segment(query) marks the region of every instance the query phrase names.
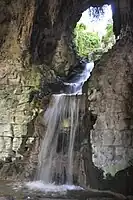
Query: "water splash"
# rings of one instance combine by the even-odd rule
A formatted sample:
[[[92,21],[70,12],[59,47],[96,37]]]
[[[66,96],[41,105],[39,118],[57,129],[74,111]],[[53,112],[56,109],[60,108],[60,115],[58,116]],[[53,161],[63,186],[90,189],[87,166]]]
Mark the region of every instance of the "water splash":
[[[29,188],[31,190],[36,190],[41,191],[46,193],[44,194],[49,193],[56,193],[60,192],[58,193],[63,193],[63,194],[67,192],[69,190],[83,190],[83,188],[79,186],[69,185],[63,185],[47,184],[43,183],[45,182],[39,181],[33,181],[35,182],[31,182],[25,183],[25,186]]]

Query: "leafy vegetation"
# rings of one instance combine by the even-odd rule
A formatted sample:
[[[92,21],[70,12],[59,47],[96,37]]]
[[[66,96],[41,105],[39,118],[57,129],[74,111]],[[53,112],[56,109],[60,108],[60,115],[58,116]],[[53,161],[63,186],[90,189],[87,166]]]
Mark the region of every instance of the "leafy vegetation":
[[[90,32],[87,28],[83,23],[78,23],[74,31],[74,40],[76,47],[76,49],[78,53],[78,55],[84,58],[88,58],[90,60],[95,60],[99,59],[104,52],[108,51],[108,49],[112,47],[115,42],[115,39],[113,31],[113,26],[110,22],[107,26],[106,29],[106,33],[101,39],[97,32]]]
[[[110,22],[109,25],[108,23],[106,29],[106,33],[102,38],[102,47],[106,49],[107,50],[112,47],[115,43],[115,37],[113,31],[113,26]]]

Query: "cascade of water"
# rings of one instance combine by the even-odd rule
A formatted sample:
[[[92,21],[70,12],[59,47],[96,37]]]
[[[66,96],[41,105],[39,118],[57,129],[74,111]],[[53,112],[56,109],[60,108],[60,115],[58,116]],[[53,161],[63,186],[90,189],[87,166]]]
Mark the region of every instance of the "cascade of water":
[[[61,107],[62,100],[61,102],[62,97],[61,95],[57,95],[55,99],[54,104],[46,110],[44,118],[47,126],[47,130],[44,138],[41,145],[41,149],[39,155],[37,174],[37,178],[38,180],[42,180],[46,182],[47,183],[50,181],[52,157],[53,159],[55,151],[55,131],[57,127],[58,119],[59,121],[59,114],[61,111],[62,105]]]
[[[67,164],[65,160],[65,166],[67,165],[66,173],[64,174],[63,175],[61,182],[64,182],[64,175],[66,175],[66,179],[67,183],[72,184],[73,182],[73,150],[74,146],[75,134],[77,129],[79,116],[79,111],[80,99],[75,96],[61,95],[54,95],[52,101],[54,102],[52,106],[48,108],[46,112],[44,117],[47,124],[47,130],[44,138],[41,145],[41,149],[39,155],[39,162],[37,172],[37,180],[41,180],[45,182],[46,183],[52,183],[53,179],[53,171],[57,174],[59,174],[63,173],[64,166],[64,162],[63,160],[67,155]],[[68,141],[69,141],[69,145],[66,152],[64,154],[63,148],[64,148],[62,143],[62,148],[60,154],[60,160],[57,161],[57,149],[58,139],[62,124],[64,119],[66,119],[70,120],[69,129],[69,133],[67,133]],[[63,137],[61,142],[63,143],[64,138]]]
[[[52,106],[51,104],[45,113],[44,118],[47,128],[45,136],[42,142],[40,151],[39,156],[37,172],[37,176],[36,179],[44,181],[46,183],[52,183],[54,175],[56,176],[56,181],[59,174],[59,179],[58,183],[62,183],[66,182],[73,185],[73,167],[74,153],[73,148],[74,150],[75,135],[77,130],[79,119],[79,114],[81,99],[74,94],[81,92],[83,83],[88,79],[92,70],[94,66],[94,63],[87,63],[83,71],[79,74],[74,77],[70,77],[68,82],[63,83],[69,86],[71,95],[62,94],[58,95],[53,95],[52,102]],[[67,118],[68,124],[67,133],[63,134],[59,146],[59,138],[63,123]],[[64,147],[64,142],[69,144],[68,146]],[[58,151],[60,152],[58,155]]]
[[[71,118],[70,131],[70,138],[68,152],[68,170],[67,168],[68,172],[68,180],[67,180],[69,184],[72,184],[73,182],[73,177],[72,179],[73,171],[73,150],[75,138],[76,131],[78,126],[79,115],[79,111],[80,99],[77,99],[75,95],[75,98],[73,99],[70,98],[69,110],[70,120]]]
[[[94,69],[94,62],[89,62],[91,63],[87,63],[81,67],[83,68],[80,69],[80,73],[78,72],[76,68],[73,71],[71,75],[69,75],[66,81],[67,82],[63,82],[65,83],[63,84],[68,86],[68,90],[67,93],[70,93],[75,94],[80,93],[81,95],[82,91],[82,87],[85,81],[87,81],[87,80],[90,76],[90,72],[91,74],[93,67]],[[77,73],[75,72],[76,70],[77,72]]]

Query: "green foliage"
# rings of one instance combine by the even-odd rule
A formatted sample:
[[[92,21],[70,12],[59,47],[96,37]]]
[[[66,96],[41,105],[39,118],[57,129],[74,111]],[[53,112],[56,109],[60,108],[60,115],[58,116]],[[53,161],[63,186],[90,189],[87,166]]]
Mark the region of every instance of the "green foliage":
[[[113,32],[113,26],[112,24],[108,24],[106,28],[106,33],[102,38],[102,40],[99,36],[97,32],[90,32],[87,28],[83,23],[78,23],[74,31],[74,43],[75,41],[76,48],[78,55],[84,58],[88,58],[90,60],[95,60],[99,59],[104,52],[108,51],[108,49],[112,47],[112,46],[115,42],[115,40]]]
[[[107,50],[115,44],[115,37],[113,31],[113,24],[109,23],[106,28],[106,33],[102,38],[103,48],[107,48],[105,49]]]
[[[81,23],[82,24],[77,24],[77,25],[74,32],[75,37],[74,39],[76,46],[78,54],[82,57],[86,57],[91,56],[92,52],[96,51],[99,47],[100,49],[100,39],[97,33],[87,31],[86,27],[85,25]]]

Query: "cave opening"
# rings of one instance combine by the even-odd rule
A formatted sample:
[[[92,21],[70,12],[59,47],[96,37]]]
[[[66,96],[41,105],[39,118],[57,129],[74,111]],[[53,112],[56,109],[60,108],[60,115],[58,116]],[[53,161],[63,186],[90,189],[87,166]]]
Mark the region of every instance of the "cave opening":
[[[90,7],[82,13],[82,15],[79,21],[78,21],[74,30],[74,42],[78,56],[88,60],[91,61],[95,61],[100,59],[103,54],[103,53],[108,52],[108,50],[112,48],[112,47],[115,43],[116,42],[115,37],[113,30],[113,25],[112,12],[111,5],[106,4],[101,7]]]

